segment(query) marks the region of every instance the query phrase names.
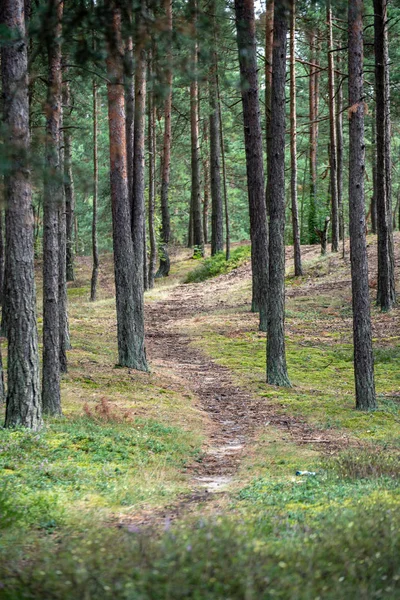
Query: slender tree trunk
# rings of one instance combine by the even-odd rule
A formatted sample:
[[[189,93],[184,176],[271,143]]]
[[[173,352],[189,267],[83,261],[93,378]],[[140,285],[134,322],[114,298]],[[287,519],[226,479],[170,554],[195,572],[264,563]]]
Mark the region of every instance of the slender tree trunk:
[[[229,210],[227,186],[227,182],[225,158],[225,148],[224,137],[223,124],[220,93],[219,78],[218,67],[217,69],[217,91],[218,107],[220,127],[220,136],[221,152],[222,168],[223,188],[224,200],[225,222],[225,238],[226,246],[225,255],[227,262],[230,258],[230,227]]]
[[[260,312],[260,330],[266,331],[267,325],[268,285],[268,233],[264,184],[264,172],[262,142],[258,90],[255,20],[254,15],[254,0],[235,0],[237,38],[241,79],[241,93],[242,97],[244,129],[250,221],[250,233],[252,249],[252,308]]]
[[[7,330],[8,344],[8,388],[5,427],[21,426],[36,430],[42,426],[41,409],[38,341],[36,313],[36,296],[34,278],[34,254],[32,196],[29,166],[27,162],[30,143],[28,81],[28,59],[25,35],[24,6],[23,0],[3,0],[0,24],[11,33],[13,42],[2,47],[1,59],[3,106],[3,118],[7,138],[12,154],[11,168],[6,177],[5,186],[7,205],[7,236],[6,257],[8,277],[6,294],[10,317]],[[3,369],[0,355],[0,396],[4,399]]]
[[[377,161],[376,144],[373,144],[371,149],[372,155],[372,165],[373,187],[373,191],[371,199],[371,205],[370,209],[371,217],[371,232],[376,235],[377,231],[377,173]],[[372,123],[372,140],[376,140],[376,134],[375,121],[373,118]]]
[[[272,74],[273,46],[274,11],[274,0],[267,0],[266,8],[265,37],[265,106],[266,128],[266,139],[267,161],[267,173],[269,168],[271,137],[271,96]],[[266,192],[266,197],[267,213],[269,210],[269,200],[268,179],[267,177]]]
[[[95,79],[93,79],[92,86],[92,98],[93,102],[92,106],[93,116],[93,196],[92,219],[92,255],[93,261],[92,265],[91,286],[90,300],[95,301],[97,297],[97,287],[99,264],[99,260],[97,236],[97,215],[98,193],[98,137],[97,114],[97,87]]]
[[[363,60],[363,25],[362,21],[363,7],[363,0],[353,0],[349,3],[348,24],[348,30],[349,104],[351,108],[349,112],[349,170],[351,174],[349,181],[350,252],[352,285],[353,307],[354,362],[356,397],[356,408],[362,410],[371,410],[376,408],[370,310],[368,278],[368,261],[367,256],[364,187],[365,164],[364,123]]]
[[[120,33],[120,14],[111,1],[110,5],[113,10],[112,28],[109,33],[107,65],[107,74],[109,81],[107,85],[110,145],[110,170],[113,225],[114,258],[116,297],[119,365],[147,371],[144,341],[143,300],[143,208],[137,220],[135,212],[135,228],[138,227],[140,233],[134,234],[135,248],[132,239],[131,214],[128,196],[127,161],[123,75]]]
[[[294,262],[295,276],[302,275],[301,249],[300,242],[300,234],[298,212],[297,181],[297,130],[296,107],[296,58],[295,54],[296,46],[295,36],[296,32],[296,0],[291,0],[291,15],[290,38],[290,119],[291,131],[290,135],[291,139],[291,197],[292,219],[293,242],[294,250]]]
[[[5,246],[4,223],[4,210],[0,209],[0,304],[3,305],[4,289],[4,285],[5,263]]]
[[[61,23],[63,11],[63,2],[58,0],[50,0],[48,25],[50,34],[48,38],[48,58],[49,64],[48,81],[46,137],[46,165],[47,171],[45,177],[43,227],[43,372],[42,399],[44,412],[51,414],[61,414],[60,379],[60,329],[59,296],[60,260],[59,235],[59,217],[60,209],[63,203],[63,190],[59,148],[62,91],[61,50],[60,40],[61,36]]]
[[[164,106],[164,128],[163,149],[161,165],[161,191],[160,195],[161,211],[161,235],[159,255],[160,263],[156,277],[169,276],[170,264],[168,246],[170,239],[170,227],[169,190],[171,152],[171,121],[172,99],[172,86],[173,78],[172,63],[173,59],[172,52],[172,29],[173,23],[172,0],[164,0],[163,5],[165,14],[166,26],[166,33],[168,37],[166,75],[166,94]]]
[[[66,281],[74,281],[74,251],[73,228],[75,205],[74,185],[72,167],[72,139],[69,128],[65,128],[64,133],[64,189],[66,209]],[[67,78],[63,86],[63,96],[64,114],[71,111],[70,84]]]
[[[191,170],[192,174],[191,193],[192,212],[193,234],[193,242],[195,249],[195,255],[204,256],[204,240],[202,222],[201,197],[200,153],[199,152],[199,113],[198,70],[198,54],[197,25],[198,11],[197,0],[191,0],[191,6],[193,25],[194,39],[192,57],[193,73],[190,88],[190,99],[191,147]]]
[[[345,224],[344,213],[343,190],[343,80],[341,80],[338,87],[337,94],[336,122],[337,152],[337,191],[339,215],[339,236],[342,241],[343,259],[345,255]],[[342,62],[339,54],[337,61],[337,66],[339,72]]]
[[[209,117],[210,135],[210,163],[211,185],[212,207],[212,225],[211,248],[211,255],[218,253],[223,251],[223,203],[221,189],[221,163],[220,128],[217,88],[217,80],[218,58],[216,46],[216,39],[217,35],[216,24],[216,0],[211,0],[210,9],[212,16],[212,34],[211,63],[209,87],[209,93],[210,113]]]
[[[331,199],[332,242],[331,247],[332,252],[338,252],[339,248],[339,239],[340,235],[339,220],[339,210],[337,178],[337,148],[336,99],[334,54],[333,33],[331,0],[328,0],[327,5],[328,51],[328,78],[329,100],[330,141],[330,177]]]
[[[389,67],[388,58],[387,9],[387,0],[374,0],[374,24],[375,38],[374,42],[375,54],[375,84],[376,106],[377,188],[377,198],[378,252],[378,285],[377,304],[385,311],[390,310],[396,303],[394,272],[394,262],[392,228],[391,205],[390,125]]]
[[[59,208],[58,222],[59,266],[59,290],[58,294],[59,304],[59,341],[60,373],[67,373],[67,357],[66,350],[70,348],[69,331],[67,308],[67,294],[66,271],[67,249],[66,224],[66,205],[64,181],[65,179],[65,162],[64,125],[63,104],[61,107],[60,124],[59,154],[60,168],[60,175],[61,179],[60,184],[62,188],[61,194],[62,198],[62,202]]]
[[[149,189],[148,208],[149,235],[150,249],[150,254],[148,272],[148,286],[151,290],[154,286],[154,282],[156,269],[157,253],[157,245],[154,219],[155,215],[156,183],[156,107],[153,90],[149,91],[148,114],[148,138],[149,160],[149,181],[148,185]],[[152,55],[149,59],[149,81],[153,80]]]
[[[308,223],[309,235],[309,244],[315,244],[319,241],[315,231],[317,224],[317,160],[318,138],[318,121],[319,91],[318,54],[316,34],[314,30],[309,31],[309,42],[311,63],[309,81],[309,110],[310,132],[310,198]]]
[[[209,142],[209,124],[207,119],[203,119],[202,155],[203,177],[204,182],[203,189],[203,223],[204,241],[206,245],[209,242],[208,225],[209,201],[210,197],[210,187]]]
[[[134,123],[135,101],[134,70],[133,43],[132,36],[129,36],[126,42],[125,53],[125,96],[126,118],[126,133],[127,155],[128,190],[129,198],[132,198],[133,182],[134,145]],[[129,14],[130,25],[132,28],[132,18]]]
[[[270,208],[269,241],[269,296],[267,346],[267,382],[273,385],[290,386],[286,365],[285,344],[285,243],[284,235],[285,225],[285,90],[286,68],[286,53],[288,22],[288,12],[286,8],[286,2],[275,0],[274,25],[274,40],[273,63],[271,109],[271,152],[269,172]]]

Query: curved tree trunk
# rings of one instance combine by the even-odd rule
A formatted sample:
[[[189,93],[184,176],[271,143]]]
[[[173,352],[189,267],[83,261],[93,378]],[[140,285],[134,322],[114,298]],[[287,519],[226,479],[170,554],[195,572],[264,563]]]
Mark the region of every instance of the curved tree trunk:
[[[255,21],[253,0],[235,0],[235,9],[241,83],[247,175],[250,221],[250,233],[252,249],[252,309],[260,312],[260,330],[266,331],[267,325],[268,285],[268,235],[264,181],[264,169],[258,88]]]
[[[60,322],[59,299],[60,258],[59,237],[59,215],[63,202],[63,188],[59,149],[62,90],[61,54],[61,22],[63,11],[63,1],[51,0],[49,4],[49,19],[48,23],[50,34],[48,38],[48,57],[49,61],[46,136],[46,164],[47,172],[45,177],[43,226],[43,378],[42,393],[43,411],[50,414],[61,414],[60,379]]]
[[[376,408],[371,328],[368,274],[364,189],[365,163],[364,124],[363,61],[363,0],[353,0],[349,3],[348,24],[348,32],[349,104],[351,108],[349,112],[349,170],[352,175],[349,180],[350,249],[353,307],[354,364],[356,396],[356,409],[369,410]]]
[[[267,382],[272,385],[291,386],[287,373],[285,349],[285,241],[284,237],[285,223],[285,98],[286,54],[288,23],[288,12],[286,8],[286,2],[275,0],[274,25],[274,40],[273,63],[271,109],[271,152],[268,176],[269,180],[270,200],[269,247],[269,296],[267,346]]]
[[[8,386],[5,427],[26,427],[37,431],[42,425],[41,408],[38,341],[36,313],[36,297],[34,277],[34,251],[32,197],[29,167],[26,163],[30,143],[28,83],[28,61],[25,37],[24,6],[23,0],[4,0],[1,13],[1,24],[15,35],[14,42],[3,47],[1,55],[3,105],[6,133],[13,156],[12,167],[6,178],[5,189],[7,204],[7,239],[6,256],[8,276],[7,281],[7,302],[12,318],[8,325]],[[3,372],[1,363],[0,394],[4,395]]]

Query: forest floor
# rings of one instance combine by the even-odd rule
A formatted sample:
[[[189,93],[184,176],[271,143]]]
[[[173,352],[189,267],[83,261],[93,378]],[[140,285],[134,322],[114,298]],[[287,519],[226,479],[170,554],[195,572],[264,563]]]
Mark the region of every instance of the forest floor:
[[[151,373],[141,373],[116,368],[116,330],[111,256],[103,257],[98,302],[89,303],[90,259],[77,260],[75,281],[69,286],[69,308],[72,348],[69,352],[69,371],[62,384],[64,418],[49,420],[40,435],[22,431],[0,433],[1,509],[3,517],[0,582],[5,598],[163,599],[276,598],[398,598],[400,594],[400,409],[400,308],[384,315],[372,307],[376,381],[379,409],[371,414],[354,411],[351,299],[348,247],[344,261],[339,255],[320,256],[318,247],[305,245],[303,249],[304,276],[295,279],[292,273],[292,248],[287,248],[286,307],[287,359],[292,388],[279,389],[265,384],[265,334],[258,332],[257,315],[250,313],[251,277],[249,261],[229,272],[200,283],[184,284],[187,274],[198,266],[187,250],[175,251],[171,276],[146,294],[146,344]],[[371,300],[376,293],[376,239],[369,236]],[[400,286],[400,235],[396,235],[396,280]],[[296,476],[296,471],[309,471],[315,475]]]

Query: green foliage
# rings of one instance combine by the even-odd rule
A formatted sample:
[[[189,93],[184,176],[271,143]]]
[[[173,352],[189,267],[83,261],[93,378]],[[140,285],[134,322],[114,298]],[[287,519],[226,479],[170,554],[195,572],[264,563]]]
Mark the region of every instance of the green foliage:
[[[204,259],[200,265],[194,270],[189,272],[185,280],[185,283],[198,283],[225,273],[227,273],[239,267],[249,259],[251,255],[251,247],[247,245],[236,247],[233,251],[232,250],[230,259],[226,262],[225,255],[222,251],[211,257]]]
[[[53,421],[45,430],[39,433],[33,433],[27,430],[1,430],[0,435],[0,455],[1,483],[13,498],[13,505],[20,514],[24,524],[42,528],[62,526],[68,517],[66,511],[82,502],[88,508],[95,506],[111,508],[137,504],[145,500],[155,501],[166,494],[169,484],[163,484],[161,476],[157,482],[142,478],[143,470],[161,472],[171,467],[182,467],[186,459],[198,451],[187,433],[174,426],[170,426],[151,420],[125,418],[125,412],[115,413],[104,402],[94,414],[87,408],[87,416]]]

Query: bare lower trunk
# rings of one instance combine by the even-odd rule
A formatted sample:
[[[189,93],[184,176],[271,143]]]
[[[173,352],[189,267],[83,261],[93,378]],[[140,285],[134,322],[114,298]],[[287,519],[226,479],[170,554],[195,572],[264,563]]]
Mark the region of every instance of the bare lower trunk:
[[[5,185],[7,208],[7,237],[6,258],[8,275],[7,280],[7,302],[11,316],[8,326],[8,386],[5,427],[24,427],[37,430],[42,426],[40,388],[38,341],[36,312],[36,295],[34,277],[34,248],[32,198],[29,166],[26,161],[30,143],[29,120],[28,74],[28,61],[25,34],[24,9],[23,0],[4,0],[1,12],[1,24],[6,31],[14,34],[13,41],[2,48],[1,57],[3,108],[3,121],[7,143],[9,143],[13,158],[10,170],[7,174]],[[3,369],[0,355],[0,396],[4,399]]]
[[[221,105],[220,90],[219,83],[218,68],[217,71],[217,93],[220,128],[221,159],[222,163],[222,170],[223,188],[224,200],[225,222],[225,242],[226,244],[225,255],[227,262],[230,258],[230,229],[229,208],[228,199],[227,184],[227,180],[225,158],[225,147],[224,138],[223,123]]]
[[[350,249],[353,305],[354,362],[356,397],[356,408],[363,410],[371,410],[376,408],[371,328],[368,276],[368,265],[366,241],[365,205],[364,194],[365,156],[364,133],[363,53],[363,25],[362,21],[363,5],[363,0],[353,0],[349,5],[348,41],[349,49],[349,105],[353,108],[349,113],[349,170],[352,175],[349,180]]]
[[[252,308],[259,311],[260,317],[260,330],[266,331],[267,325],[268,290],[268,235],[264,180],[264,171],[258,88],[255,21],[253,0],[235,0],[235,7],[239,60],[241,79],[241,93],[242,97],[248,192],[250,220],[250,233],[252,249]]]
[[[291,130],[290,134],[291,142],[291,197],[292,219],[293,242],[294,252],[294,262],[295,276],[302,275],[300,236],[298,213],[297,182],[297,130],[296,107],[296,80],[295,55],[296,45],[295,41],[296,17],[296,0],[291,0],[291,16],[290,39],[290,122]]]
[[[50,414],[61,414],[60,379],[60,331],[59,286],[60,277],[59,218],[60,210],[63,204],[63,189],[59,150],[62,88],[61,59],[61,22],[63,10],[63,3],[52,0],[49,5],[50,9],[49,26],[53,32],[53,36],[49,36],[48,51],[49,68],[48,81],[46,140],[46,158],[45,162],[47,171],[45,178],[43,226],[43,380],[42,391],[43,411]]]
[[[339,236],[343,243],[343,258],[345,251],[345,225],[344,214],[343,191],[343,80],[341,80],[338,87],[337,94],[336,118],[337,156],[337,191],[339,215]],[[340,72],[342,62],[339,54],[337,61],[337,67]]]
[[[92,84],[93,112],[93,196],[92,219],[92,256],[93,260],[91,282],[91,287],[90,300],[95,301],[97,297],[97,286],[99,265],[99,261],[97,237],[97,214],[98,192],[98,143],[97,139],[98,135],[97,126],[97,89],[96,82],[94,79]]]
[[[157,256],[155,224],[154,220],[155,216],[156,182],[156,158],[157,154],[156,145],[156,107],[153,90],[149,92],[148,113],[148,138],[149,160],[149,172],[148,185],[149,189],[148,206],[148,220],[149,234],[150,252],[148,270],[148,284],[149,290],[153,288],[154,284]],[[149,60],[149,78],[151,82],[153,78],[152,65],[152,56]]]
[[[192,58],[193,72],[193,78],[190,87],[190,104],[191,108],[190,112],[191,134],[191,170],[192,174],[191,191],[192,218],[193,234],[193,242],[195,255],[204,256],[204,240],[202,222],[201,197],[200,155],[199,150],[199,122],[198,61],[197,22],[197,12],[198,14],[197,0],[191,0],[194,36],[195,40],[193,46]]]
[[[107,74],[109,81],[107,85],[110,145],[110,176],[113,222],[114,262],[115,277],[119,365],[147,371],[144,343],[143,298],[143,208],[135,226],[140,230],[132,236],[135,238],[135,249],[132,240],[131,211],[129,206],[126,150],[125,112],[122,59],[120,35],[120,12],[114,8],[112,22],[109,32],[107,66]]]
[[[377,302],[383,311],[389,311],[396,303],[394,274],[393,244],[392,229],[391,204],[390,132],[390,106],[387,19],[387,0],[374,0],[374,22],[375,38],[374,42],[375,54],[375,83],[376,105],[376,127],[377,167],[377,196],[376,200],[377,208],[378,243],[378,287]]]
[[[285,223],[285,89],[286,67],[286,53],[288,22],[288,13],[285,3],[276,1],[274,16],[274,40],[273,63],[271,109],[271,154],[268,173],[270,196],[269,251],[269,296],[267,346],[267,382],[272,385],[285,386],[291,386],[287,372],[285,349],[285,241],[284,237]]]
[[[268,173],[270,156],[271,132],[271,96],[272,74],[273,48],[273,37],[274,15],[274,0],[267,0],[266,10],[265,33],[265,107],[266,129],[267,170]],[[269,210],[269,198],[268,179],[267,177],[266,192],[266,197],[267,213]]]
[[[209,147],[209,126],[207,119],[203,119],[202,155],[203,177],[203,225],[204,241],[206,245],[209,241],[208,226],[210,191],[210,180]]]
[[[330,167],[331,212],[332,234],[332,244],[331,246],[332,252],[338,252],[339,248],[339,210],[337,180],[337,167],[336,108],[335,71],[333,49],[334,51],[333,38],[333,33],[331,0],[328,0],[327,7],[328,45],[328,78],[329,100],[330,141],[330,149],[329,153]]]
[[[66,281],[74,281],[74,248],[73,231],[75,204],[74,184],[72,166],[72,138],[68,127],[64,129],[64,188],[66,211]],[[64,115],[66,116],[71,111],[70,100],[70,85],[68,79],[64,82],[63,89],[63,95]]]
[[[318,240],[315,230],[317,223],[317,160],[318,138],[318,122],[319,90],[318,53],[316,32],[312,29],[309,34],[309,39],[310,57],[312,65],[310,68],[309,85],[309,110],[310,132],[310,149],[309,153],[310,169],[310,197],[308,221],[309,239],[309,244],[316,244]]]
[[[67,312],[67,295],[66,272],[67,249],[66,226],[66,210],[65,187],[61,182],[62,188],[62,202],[59,209],[58,222],[59,266],[59,289],[58,293],[59,303],[59,339],[60,347],[59,351],[60,363],[60,373],[67,373],[67,350],[70,346],[68,317]],[[65,179],[64,148],[65,148],[64,137],[63,105],[61,109],[60,128],[61,126],[59,151],[60,159],[60,170],[63,180]]]

